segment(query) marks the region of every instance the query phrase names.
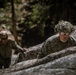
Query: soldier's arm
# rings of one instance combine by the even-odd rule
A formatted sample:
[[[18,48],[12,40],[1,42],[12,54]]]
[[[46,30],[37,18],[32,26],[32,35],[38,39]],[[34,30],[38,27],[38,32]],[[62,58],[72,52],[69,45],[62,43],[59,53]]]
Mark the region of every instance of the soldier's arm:
[[[19,52],[23,52],[23,48],[20,46],[14,41],[12,41],[12,48],[17,51]]]
[[[37,58],[40,59],[38,58],[43,58],[44,57],[50,53],[49,50],[50,52],[50,43],[47,39],[43,44],[41,50],[38,55]]]
[[[53,53],[52,45],[53,47],[55,45],[55,41],[56,41],[58,36],[60,35],[57,34],[55,35],[54,35],[49,38],[44,42],[40,52],[39,53],[37,57],[38,59],[41,58],[42,58],[51,53]]]

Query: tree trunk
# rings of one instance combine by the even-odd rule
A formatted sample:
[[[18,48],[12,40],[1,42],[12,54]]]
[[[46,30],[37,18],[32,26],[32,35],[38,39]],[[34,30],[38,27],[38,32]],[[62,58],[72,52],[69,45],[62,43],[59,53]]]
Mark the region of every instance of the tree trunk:
[[[14,9],[15,11],[14,6],[14,0],[11,0],[11,6],[12,18],[12,29],[11,27],[13,34],[13,35],[15,39],[15,40],[17,43],[18,45],[19,43],[18,38],[16,30],[16,26],[15,17],[15,13]],[[15,55],[16,54],[19,52],[15,51]]]
[[[14,0],[11,0],[11,6],[12,18],[12,29],[14,37],[17,43],[19,43],[18,40],[17,33],[16,32],[16,28],[15,17],[15,13],[14,9],[15,11],[14,6]]]

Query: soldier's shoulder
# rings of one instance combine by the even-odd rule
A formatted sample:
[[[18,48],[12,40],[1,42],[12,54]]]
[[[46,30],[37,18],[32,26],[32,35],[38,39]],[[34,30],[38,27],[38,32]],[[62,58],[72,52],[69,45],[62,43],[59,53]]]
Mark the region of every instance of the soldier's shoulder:
[[[50,41],[49,42],[57,40],[59,36],[59,34],[56,34],[52,36],[47,39],[46,41]]]

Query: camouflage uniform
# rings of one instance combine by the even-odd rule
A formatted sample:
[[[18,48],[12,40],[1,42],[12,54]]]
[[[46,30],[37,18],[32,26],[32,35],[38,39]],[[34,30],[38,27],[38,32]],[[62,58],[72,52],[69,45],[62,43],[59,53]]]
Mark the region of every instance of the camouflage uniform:
[[[1,69],[3,65],[5,68],[8,68],[10,64],[11,61],[12,49],[19,51],[17,52],[22,52],[22,48],[13,41],[8,39],[7,43],[8,44],[4,45],[1,40],[0,43],[0,67]]]
[[[72,36],[70,35],[67,41],[65,42],[61,42],[60,37],[59,39],[59,34],[55,34],[57,35],[54,35],[46,40],[43,45],[41,49],[41,51],[38,55],[38,58],[41,58],[51,53],[53,53],[61,50],[69,47],[74,46],[76,45],[76,39]],[[55,27],[57,32],[66,32],[71,33],[73,30],[73,25],[70,23],[66,21],[62,21],[58,23]]]
[[[44,43],[41,49],[41,51],[38,55],[38,58],[42,58],[47,55],[51,53],[53,53],[61,50],[69,47],[74,46],[76,45],[76,41],[74,37],[72,36],[70,36],[67,42],[61,42],[59,38],[59,37],[58,33],[57,35],[55,35],[47,39]]]

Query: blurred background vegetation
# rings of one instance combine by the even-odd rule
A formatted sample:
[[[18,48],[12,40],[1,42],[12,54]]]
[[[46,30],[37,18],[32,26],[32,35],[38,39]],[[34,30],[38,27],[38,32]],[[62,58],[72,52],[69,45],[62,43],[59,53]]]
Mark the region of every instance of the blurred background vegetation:
[[[20,40],[21,46],[25,47],[29,47],[34,45],[39,44],[46,40],[46,39],[54,34],[55,34],[54,31],[54,27],[58,22],[60,20],[65,20],[70,21],[74,26],[76,23],[76,1],[74,0],[0,0],[0,25],[4,24],[7,28],[8,29],[11,31],[15,38],[17,42]]]

